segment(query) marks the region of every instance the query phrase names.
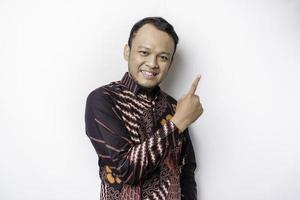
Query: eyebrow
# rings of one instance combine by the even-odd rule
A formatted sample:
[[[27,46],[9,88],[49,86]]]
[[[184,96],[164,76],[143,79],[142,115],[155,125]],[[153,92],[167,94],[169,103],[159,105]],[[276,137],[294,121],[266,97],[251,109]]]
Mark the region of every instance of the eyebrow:
[[[145,46],[140,45],[140,46],[137,47],[140,48],[144,48],[148,50],[152,50],[151,49]],[[170,53],[168,52],[160,52],[160,54],[165,54],[170,55]]]

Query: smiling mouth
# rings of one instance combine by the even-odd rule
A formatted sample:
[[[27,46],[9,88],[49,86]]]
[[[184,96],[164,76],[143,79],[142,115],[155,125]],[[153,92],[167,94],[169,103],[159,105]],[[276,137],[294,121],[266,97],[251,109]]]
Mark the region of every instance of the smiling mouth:
[[[142,74],[143,74],[144,78],[149,79],[151,79],[155,78],[158,73],[154,72],[144,71],[146,70],[141,70]]]

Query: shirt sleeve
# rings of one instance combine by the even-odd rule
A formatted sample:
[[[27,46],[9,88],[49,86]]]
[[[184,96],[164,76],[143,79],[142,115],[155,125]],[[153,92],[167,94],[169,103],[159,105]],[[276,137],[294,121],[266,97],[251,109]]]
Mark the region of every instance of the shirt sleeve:
[[[94,147],[103,165],[109,166],[116,177],[124,183],[132,185],[137,184],[142,178],[146,176],[158,167],[162,162],[171,148],[175,148],[175,144],[180,140],[181,134],[179,134],[178,129],[173,123],[169,121],[153,133],[151,137],[147,138],[140,143],[135,142],[130,139],[130,134],[126,128],[120,114],[116,110],[113,102],[111,96],[106,93],[104,89],[100,88],[89,94],[86,103],[85,117],[86,133]]]
[[[197,198],[197,186],[194,173],[196,168],[196,162],[195,155],[191,139],[189,133],[188,129],[186,129],[184,133],[183,132],[184,136],[182,150],[182,164],[180,182],[182,193],[182,200],[196,200]]]

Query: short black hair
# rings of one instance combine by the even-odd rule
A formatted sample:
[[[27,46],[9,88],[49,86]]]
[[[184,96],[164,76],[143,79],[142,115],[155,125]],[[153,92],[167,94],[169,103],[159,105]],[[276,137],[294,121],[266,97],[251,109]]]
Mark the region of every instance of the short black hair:
[[[137,32],[143,25],[147,24],[151,24],[155,26],[158,29],[165,32],[171,36],[173,38],[175,46],[173,55],[174,55],[179,39],[177,34],[174,29],[172,25],[163,18],[161,17],[146,17],[135,23],[130,32],[130,35],[128,40],[128,44],[131,49],[132,43],[132,42]]]

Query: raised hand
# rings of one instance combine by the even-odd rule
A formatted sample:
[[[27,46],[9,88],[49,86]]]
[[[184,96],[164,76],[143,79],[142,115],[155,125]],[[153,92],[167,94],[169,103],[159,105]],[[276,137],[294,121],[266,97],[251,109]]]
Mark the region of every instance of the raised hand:
[[[177,103],[176,111],[171,121],[176,125],[180,132],[182,132],[192,123],[197,119],[198,119],[203,112],[203,109],[199,99],[199,96],[195,94],[198,84],[201,78],[201,75],[200,75],[196,77],[196,78],[193,82],[190,89],[189,89],[188,93],[180,98]]]
[[[194,95],[197,88],[199,82],[201,78],[201,75],[198,75],[195,80],[194,80],[190,89],[188,93],[188,94],[193,95]]]

